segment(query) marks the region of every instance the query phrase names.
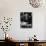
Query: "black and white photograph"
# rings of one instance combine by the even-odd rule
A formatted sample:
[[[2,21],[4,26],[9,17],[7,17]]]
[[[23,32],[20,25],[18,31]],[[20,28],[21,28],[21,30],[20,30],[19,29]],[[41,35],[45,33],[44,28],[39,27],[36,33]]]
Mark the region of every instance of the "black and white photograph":
[[[21,21],[20,27],[23,28],[32,28],[32,12],[21,12],[20,15],[20,23]]]

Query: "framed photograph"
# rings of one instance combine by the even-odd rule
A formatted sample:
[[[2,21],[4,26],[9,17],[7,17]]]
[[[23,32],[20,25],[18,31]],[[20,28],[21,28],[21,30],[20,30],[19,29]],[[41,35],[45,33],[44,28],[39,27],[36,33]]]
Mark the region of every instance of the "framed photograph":
[[[32,28],[32,12],[20,12],[20,27],[23,28]]]

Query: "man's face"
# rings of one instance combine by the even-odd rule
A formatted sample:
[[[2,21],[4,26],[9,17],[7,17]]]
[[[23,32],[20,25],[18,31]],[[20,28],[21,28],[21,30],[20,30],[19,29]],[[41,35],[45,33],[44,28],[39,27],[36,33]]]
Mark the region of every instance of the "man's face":
[[[28,18],[28,14],[25,14],[26,21]]]

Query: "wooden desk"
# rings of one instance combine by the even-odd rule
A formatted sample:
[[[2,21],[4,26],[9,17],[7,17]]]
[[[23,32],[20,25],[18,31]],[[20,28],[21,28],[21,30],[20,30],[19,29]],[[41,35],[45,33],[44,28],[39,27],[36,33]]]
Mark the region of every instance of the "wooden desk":
[[[10,41],[6,43],[17,45],[15,46],[21,46],[20,44],[24,44],[22,46],[42,46],[46,46],[46,40],[35,41],[23,40],[12,40],[14,41]]]
[[[35,41],[31,41],[27,40],[28,41],[24,40],[17,40],[16,42],[15,40],[16,46],[20,46],[20,44],[24,44],[24,46],[46,46],[46,40]]]

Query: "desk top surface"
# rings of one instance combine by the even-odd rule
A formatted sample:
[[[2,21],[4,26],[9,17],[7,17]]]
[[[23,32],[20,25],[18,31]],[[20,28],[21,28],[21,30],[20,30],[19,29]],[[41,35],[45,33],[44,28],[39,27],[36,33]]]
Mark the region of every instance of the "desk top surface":
[[[30,40],[16,40],[6,39],[6,41],[13,42],[17,43],[16,42],[20,43],[18,42],[22,43],[26,42],[25,43],[31,42],[34,43],[32,42],[37,43],[35,42],[40,43],[46,43],[46,40],[36,40],[38,41]]]
[[[42,40],[36,41],[31,40],[33,41],[25,40],[15,40],[12,42],[22,42],[20,43],[26,42],[24,43],[32,42],[37,43],[35,42],[40,43],[46,43],[46,40]]]
[[[31,40],[33,41],[29,40],[31,41],[27,40],[7,40],[13,42],[17,43],[15,42],[20,43],[29,43],[27,42],[34,43],[46,43],[46,40],[41,40],[35,41]],[[0,40],[0,42],[4,42],[6,40]]]

